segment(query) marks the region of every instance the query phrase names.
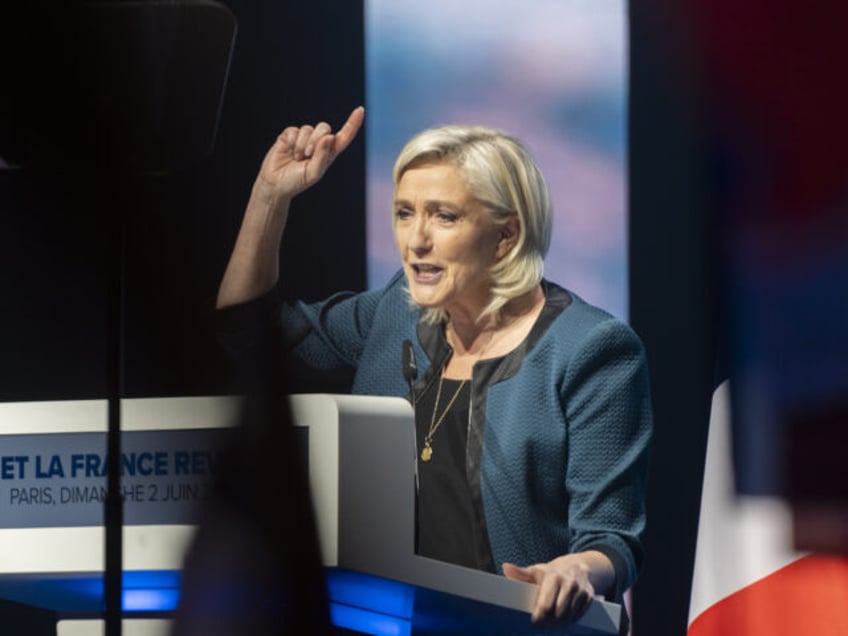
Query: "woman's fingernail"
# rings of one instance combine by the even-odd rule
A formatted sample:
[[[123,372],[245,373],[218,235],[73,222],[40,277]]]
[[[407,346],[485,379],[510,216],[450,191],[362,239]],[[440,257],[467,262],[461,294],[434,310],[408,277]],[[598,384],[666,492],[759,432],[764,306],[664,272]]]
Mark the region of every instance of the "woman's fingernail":
[[[306,147],[304,152],[304,156],[308,158],[312,156],[314,151],[314,144],[311,144]]]

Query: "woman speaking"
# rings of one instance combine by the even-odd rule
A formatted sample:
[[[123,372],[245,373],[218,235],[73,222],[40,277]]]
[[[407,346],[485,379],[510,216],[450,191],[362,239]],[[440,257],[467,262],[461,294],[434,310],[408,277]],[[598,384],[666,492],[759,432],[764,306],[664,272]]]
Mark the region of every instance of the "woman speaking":
[[[532,620],[576,620],[598,593],[616,601],[635,582],[643,556],[640,538],[645,524],[644,497],[652,425],[647,371],[642,344],[627,325],[542,277],[543,260],[551,238],[552,210],[547,187],[538,166],[520,142],[498,131],[480,127],[450,126],[423,131],[408,142],[395,162],[392,222],[402,268],[384,288],[357,294],[341,292],[320,303],[278,306],[272,292],[278,281],[279,247],[293,197],[318,182],[337,156],[348,146],[362,125],[365,110],[357,107],[335,135],[328,124],[285,128],[267,154],[253,187],[236,244],[219,289],[218,307],[229,313],[271,312],[290,340],[290,360],[320,373],[349,373],[354,393],[409,397],[415,408],[418,452],[417,551],[422,555],[539,584]],[[417,360],[417,377],[406,377],[399,369],[402,351]]]

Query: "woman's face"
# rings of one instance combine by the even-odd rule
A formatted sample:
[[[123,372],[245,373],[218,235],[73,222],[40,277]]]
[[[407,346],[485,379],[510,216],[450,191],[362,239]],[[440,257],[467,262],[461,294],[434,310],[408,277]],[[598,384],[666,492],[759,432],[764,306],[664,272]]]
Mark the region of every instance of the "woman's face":
[[[413,302],[424,307],[443,308],[454,318],[463,313],[467,319],[475,319],[488,303],[491,284],[490,267],[500,255],[501,233],[492,220],[489,211],[472,196],[462,171],[454,166],[436,163],[427,164],[407,170],[397,185],[394,204],[395,223],[394,232]]]

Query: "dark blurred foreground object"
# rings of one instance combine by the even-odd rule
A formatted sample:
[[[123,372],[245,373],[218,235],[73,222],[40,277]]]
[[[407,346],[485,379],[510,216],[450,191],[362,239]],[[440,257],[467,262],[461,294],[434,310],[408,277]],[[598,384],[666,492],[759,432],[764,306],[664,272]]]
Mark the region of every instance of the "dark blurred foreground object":
[[[310,492],[307,462],[302,441],[297,439],[285,392],[290,385],[284,373],[283,336],[274,322],[258,325],[256,338],[248,352],[237,360],[245,399],[241,419],[224,451],[222,468],[217,472],[213,496],[204,503],[197,532],[185,560],[182,593],[172,636],[225,636],[244,633],[259,636],[311,634],[317,636],[331,633],[329,603]]]
[[[225,636],[244,634],[260,636],[309,634],[319,636],[331,633],[329,606],[305,467],[300,457],[288,409],[283,398],[262,399],[254,397],[246,402],[242,423],[234,430],[213,498],[206,502],[194,540],[185,560],[181,597],[172,636]]]
[[[848,5],[838,3],[807,4],[784,0],[655,1],[630,5],[630,152],[631,320],[650,354],[656,431],[647,506],[652,512],[646,535],[647,565],[634,590],[634,634],[682,634],[686,633],[706,435],[715,362],[714,337],[727,336],[721,347],[729,356],[738,483],[746,493],[793,495],[798,549],[844,550],[848,521],[844,493],[845,436],[848,425],[848,246],[848,171],[845,160],[848,143],[848,88],[837,60],[848,58]],[[799,617],[808,616],[796,602],[791,604]],[[812,509],[818,509],[815,528],[810,527]],[[735,622],[728,633],[745,631]],[[717,564],[738,573],[736,564]]]
[[[136,180],[140,175],[160,175],[183,168],[212,152],[235,33],[235,19],[223,5],[209,1],[155,2],[68,2],[6,3],[0,14],[0,72],[6,93],[0,103],[0,166],[24,170],[25,179],[3,183],[12,189],[12,209],[2,210],[15,220],[42,206],[59,216],[72,219],[71,225],[92,228],[91,232],[67,237],[77,251],[104,255],[97,276],[105,296],[105,351],[93,351],[94,367],[103,364],[106,378],[104,389],[109,402],[108,433],[109,476],[105,510],[105,611],[107,635],[121,633],[122,507],[120,492],[120,399],[124,396],[123,316],[125,231]]]
[[[0,624],[2,628],[2,633],[12,636],[20,635],[35,636],[55,636],[58,617],[54,611],[22,604],[0,599]]]
[[[703,56],[705,108],[710,152],[706,166],[721,224],[721,246],[731,363],[736,484],[742,494],[788,497],[796,514],[796,546],[802,550],[848,553],[848,494],[844,470],[848,423],[848,218],[848,125],[848,85],[834,61],[848,58],[848,4],[825,2],[814,7],[790,1],[756,0],[740,4],[723,0],[709,3],[691,3]]]
[[[236,29],[235,17],[224,5],[210,0],[97,2],[71,2],[20,3],[28,6],[4,9],[4,35],[3,78],[9,97],[0,108],[0,158],[14,166],[92,159],[107,171],[123,169],[136,174],[162,174],[184,167],[211,152],[216,134]],[[69,154],[54,154],[59,147]]]

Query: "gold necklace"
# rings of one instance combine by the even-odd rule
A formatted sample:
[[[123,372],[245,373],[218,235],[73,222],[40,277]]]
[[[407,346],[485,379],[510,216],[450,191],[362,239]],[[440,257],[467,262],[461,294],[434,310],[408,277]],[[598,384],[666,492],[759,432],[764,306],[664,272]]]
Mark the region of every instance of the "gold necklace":
[[[424,439],[424,447],[421,452],[421,458],[424,462],[428,462],[432,460],[433,450],[431,444],[433,436],[458,398],[468,379],[463,379],[445,408],[441,415],[437,417],[444,376],[444,369],[442,369],[439,380],[435,404],[431,418],[431,422],[427,433]],[[475,358],[479,361],[491,344],[495,333],[491,330],[489,338],[486,344]]]
[[[435,404],[433,411],[429,428],[424,440],[424,447],[421,452],[421,458],[424,462],[428,462],[432,460],[433,450],[431,444],[433,436],[443,421],[457,399],[468,380],[463,379],[441,415],[437,417],[444,376],[444,369],[443,367],[439,380]],[[476,356],[474,364],[482,358],[491,345],[494,339],[495,332],[498,328],[493,328],[490,332],[489,339]],[[533,309],[520,316],[512,323],[512,327],[523,324],[523,321],[530,317],[534,317],[538,315]]]
[[[425,463],[431,460],[433,452],[431,444],[433,436],[443,421],[467,382],[467,379],[463,379],[442,413],[437,419],[436,414],[438,410],[443,383],[444,373],[440,375],[435,404],[432,415],[428,432],[424,439],[424,447],[421,452],[421,458]]]

